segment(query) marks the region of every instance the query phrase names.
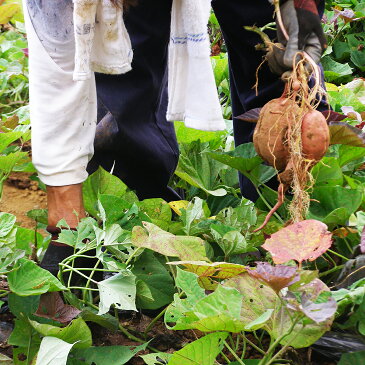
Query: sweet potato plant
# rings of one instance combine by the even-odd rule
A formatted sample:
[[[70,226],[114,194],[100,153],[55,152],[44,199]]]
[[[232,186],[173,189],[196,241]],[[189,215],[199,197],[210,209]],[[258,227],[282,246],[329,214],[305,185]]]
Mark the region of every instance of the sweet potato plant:
[[[48,212],[34,209],[27,214],[34,220],[34,229],[22,227],[14,215],[0,210],[0,364],[110,365],[133,364],[161,365],[270,364],[363,364],[365,360],[364,348],[365,262],[365,138],[364,134],[365,82],[360,78],[362,49],[354,48],[355,40],[360,41],[362,23],[357,19],[364,16],[362,3],[355,0],[334,1],[328,2],[324,27],[331,45],[324,57],[327,94],[332,110],[320,115],[313,109],[314,99],[301,103],[309,94],[301,73],[289,84],[282,98],[272,101],[261,110],[251,110],[239,117],[246,122],[259,122],[254,142],[234,147],[232,134],[227,55],[215,53],[212,62],[228,128],[226,132],[202,132],[189,129],[179,122],[175,124],[181,155],[171,186],[184,191],[186,200],[167,202],[161,199],[140,200],[122,181],[101,168],[84,183],[84,200],[88,217],[81,220],[76,230],[71,230],[61,220],[59,241],[74,248],[74,253],[60,264],[57,278],[38,266],[50,239],[45,230]],[[0,188],[11,173],[20,171],[35,175],[26,146],[30,138],[27,102],[27,68],[26,45],[18,12],[7,17],[0,36],[1,100],[0,141]],[[293,166],[307,166],[311,176],[305,190],[308,199],[300,219],[294,220],[289,207],[298,202],[293,183]],[[255,203],[241,197],[238,184],[238,172],[251,179],[259,197]],[[300,165],[293,159],[294,141],[288,141],[290,128],[297,128],[296,136],[301,138]],[[211,32],[216,52],[226,49],[216,23],[212,23]],[[323,343],[327,343],[337,335],[341,339],[331,357],[323,355]],[[271,187],[274,182],[286,184],[286,189],[279,189],[282,204],[274,210],[278,195]],[[0,8],[15,9],[17,1],[0,2]],[[343,346],[343,337],[351,339],[350,351]]]

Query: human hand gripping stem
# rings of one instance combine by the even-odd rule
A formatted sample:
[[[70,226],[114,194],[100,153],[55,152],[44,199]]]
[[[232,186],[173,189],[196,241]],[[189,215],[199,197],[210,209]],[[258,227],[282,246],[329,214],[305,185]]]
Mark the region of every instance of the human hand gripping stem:
[[[300,52],[304,52],[312,61],[315,65],[319,63],[322,55],[327,46],[327,42],[321,24],[321,20],[318,13],[317,4],[317,0],[273,0],[276,10],[277,34],[279,42],[286,48],[274,47],[273,51],[268,56],[268,61],[271,71],[280,75],[284,72],[292,69],[294,59]]]

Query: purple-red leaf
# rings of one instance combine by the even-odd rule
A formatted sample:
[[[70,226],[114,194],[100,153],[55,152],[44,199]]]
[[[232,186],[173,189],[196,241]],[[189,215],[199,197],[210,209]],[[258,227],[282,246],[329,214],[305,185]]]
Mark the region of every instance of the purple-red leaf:
[[[49,293],[46,293],[41,296],[39,306],[35,314],[40,317],[51,319],[57,321],[61,323],[67,323],[77,316],[81,311],[74,307],[70,305],[66,305],[58,292],[53,292]]]
[[[329,123],[330,137],[330,144],[342,144],[354,146],[365,147],[365,133],[362,132],[361,129],[352,126],[345,122],[334,121]]]
[[[324,110],[326,111],[322,111],[322,113],[326,119],[328,124],[332,122],[336,122],[341,121],[347,118],[347,116],[343,114],[336,112],[335,112],[332,110]]]
[[[273,266],[266,262],[258,262],[256,269],[248,269],[248,273],[249,275],[265,282],[274,290],[278,293],[283,288],[295,283],[299,280],[299,276],[297,274],[297,268],[295,267],[281,265]]]
[[[323,303],[315,303],[311,301],[309,295],[304,294],[302,297],[302,301],[301,305],[302,311],[305,315],[314,321],[314,322],[319,323],[326,321],[331,318],[332,318],[335,313],[337,308],[337,304],[334,298],[330,297],[328,301]]]
[[[271,238],[267,239],[262,247],[270,252],[276,264],[281,264],[294,259],[300,263],[305,260],[313,261],[329,249],[332,243],[332,234],[327,231],[327,226],[322,222],[315,220],[305,220],[286,227],[271,235]]]
[[[254,122],[254,123],[258,121],[260,112],[262,108],[254,108],[256,109],[252,109],[234,118],[247,122]]]

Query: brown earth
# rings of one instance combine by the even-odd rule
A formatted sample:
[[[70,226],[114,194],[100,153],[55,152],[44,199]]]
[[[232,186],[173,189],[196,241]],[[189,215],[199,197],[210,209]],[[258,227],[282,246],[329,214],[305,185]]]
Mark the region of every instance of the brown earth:
[[[17,217],[17,223],[23,227],[33,229],[36,223],[25,215],[29,210],[36,209],[44,209],[47,207],[46,200],[46,193],[39,189],[37,182],[30,179],[30,174],[24,173],[13,173],[4,184],[2,198],[0,201],[0,212],[5,212],[13,214]]]

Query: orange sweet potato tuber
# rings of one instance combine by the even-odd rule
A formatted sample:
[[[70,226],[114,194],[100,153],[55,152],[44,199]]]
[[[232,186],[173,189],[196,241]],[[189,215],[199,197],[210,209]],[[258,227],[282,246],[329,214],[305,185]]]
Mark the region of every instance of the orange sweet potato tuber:
[[[317,162],[324,156],[328,148],[330,139],[329,129],[326,120],[322,114],[316,110],[309,110],[302,117],[302,110],[293,99],[281,97],[270,101],[262,108],[257,125],[254,132],[253,140],[257,153],[268,163],[273,166],[279,171],[283,171],[286,167],[290,159],[290,151],[288,143],[288,133],[290,133],[294,123],[301,120],[302,154],[304,158]]]

